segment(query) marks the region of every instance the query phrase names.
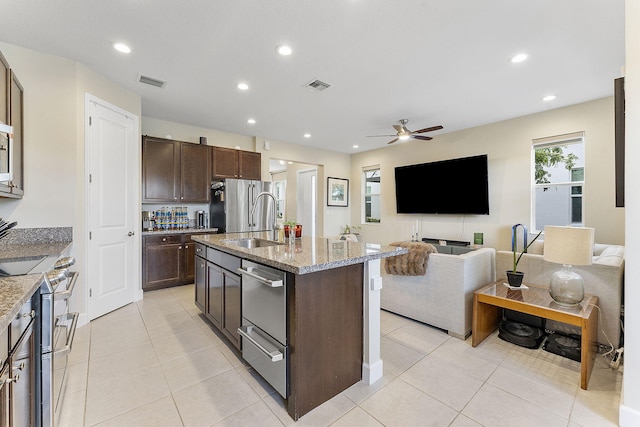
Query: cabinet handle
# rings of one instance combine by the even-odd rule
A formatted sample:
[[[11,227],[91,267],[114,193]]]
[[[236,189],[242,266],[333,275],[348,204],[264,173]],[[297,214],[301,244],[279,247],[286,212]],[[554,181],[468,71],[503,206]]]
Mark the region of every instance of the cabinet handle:
[[[196,252],[200,253],[198,252],[202,252],[202,249],[201,248],[197,248],[196,251]]]
[[[184,248],[181,246],[178,247],[179,251],[180,250]]]
[[[14,370],[15,369],[22,371],[23,371],[26,365],[27,364],[23,361],[19,364],[14,366]]]
[[[166,242],[166,238],[162,238],[162,241],[165,242]]]
[[[184,248],[187,249],[188,249],[188,244],[185,244]]]
[[[206,266],[203,264],[201,264],[200,267],[203,268]]]
[[[35,318],[35,310],[31,310],[29,313],[25,313],[18,317],[26,318],[28,317]]]

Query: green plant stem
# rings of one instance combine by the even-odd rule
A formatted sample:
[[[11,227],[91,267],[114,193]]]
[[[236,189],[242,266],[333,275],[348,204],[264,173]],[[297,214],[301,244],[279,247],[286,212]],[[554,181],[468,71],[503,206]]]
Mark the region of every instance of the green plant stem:
[[[526,253],[528,249],[542,233],[543,231],[542,229],[532,240],[523,250],[520,254],[520,255],[516,257],[517,252],[517,248],[514,248],[513,257],[514,257],[514,261],[513,272],[515,273],[517,270],[517,266],[520,260],[524,253]]]

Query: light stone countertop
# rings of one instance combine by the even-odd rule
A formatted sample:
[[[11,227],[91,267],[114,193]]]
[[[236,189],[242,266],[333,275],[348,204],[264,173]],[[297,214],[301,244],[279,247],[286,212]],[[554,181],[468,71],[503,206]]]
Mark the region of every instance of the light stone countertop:
[[[172,234],[181,234],[204,233],[215,233],[219,230],[216,228],[190,228],[186,229],[168,230],[144,231],[142,233],[143,236],[163,235]]]
[[[363,263],[369,261],[407,253],[407,249],[398,247],[325,238],[314,238],[306,236],[296,240],[292,246],[287,243],[266,247],[246,248],[227,242],[230,240],[246,238],[257,238],[271,240],[272,236],[271,232],[254,232],[252,233],[215,234],[193,236],[193,240],[202,244],[236,256],[299,275],[337,268],[344,266]]]
[[[5,277],[0,277],[0,331],[4,331],[10,324],[24,303],[29,300],[41,283],[42,273],[25,275]],[[44,243],[0,245],[0,260],[13,258],[35,256],[53,256],[57,257],[66,252],[71,247],[71,242],[51,242]]]

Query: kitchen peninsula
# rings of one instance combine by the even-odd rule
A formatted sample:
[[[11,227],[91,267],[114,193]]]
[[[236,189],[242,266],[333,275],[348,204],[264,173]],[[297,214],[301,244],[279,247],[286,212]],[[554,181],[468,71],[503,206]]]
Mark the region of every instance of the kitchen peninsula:
[[[382,362],[380,358],[380,291],[382,284],[380,273],[380,259],[406,253],[406,249],[373,244],[323,238],[303,237],[290,244],[270,241],[271,232],[198,235],[192,237],[200,245],[196,250],[196,304],[212,322],[232,341],[241,323],[246,329],[248,304],[242,299],[242,321],[237,314],[240,305],[239,288],[245,287],[244,278],[253,276],[250,265],[264,266],[265,270],[278,271],[282,280],[263,280],[267,287],[265,293],[278,286],[283,297],[282,310],[287,313],[272,313],[285,319],[286,333],[284,348],[281,353],[271,353],[258,343],[257,347],[271,359],[256,368],[286,400],[285,405],[290,416],[295,420],[359,381],[371,384],[382,378]],[[280,390],[267,378],[278,362],[282,365],[284,391]],[[246,355],[249,347],[246,335],[242,334],[243,358],[254,360]],[[229,276],[231,285],[228,292],[224,291],[225,274]],[[270,305],[268,295],[259,309],[266,310]],[[218,295],[230,296],[229,300],[217,302]],[[258,339],[267,344],[271,337],[265,336],[266,340]],[[234,304],[235,308],[225,308],[225,304]],[[239,273],[243,276],[242,283],[237,278]],[[223,315],[215,316],[218,309]],[[243,289],[243,299],[248,291]]]

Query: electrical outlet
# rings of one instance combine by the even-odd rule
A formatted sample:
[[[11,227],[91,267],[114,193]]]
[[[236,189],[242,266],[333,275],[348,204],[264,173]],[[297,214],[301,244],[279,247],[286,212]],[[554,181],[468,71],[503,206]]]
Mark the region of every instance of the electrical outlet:
[[[618,369],[620,365],[624,348],[622,347],[615,351],[612,359],[610,363],[610,367],[613,369]]]

